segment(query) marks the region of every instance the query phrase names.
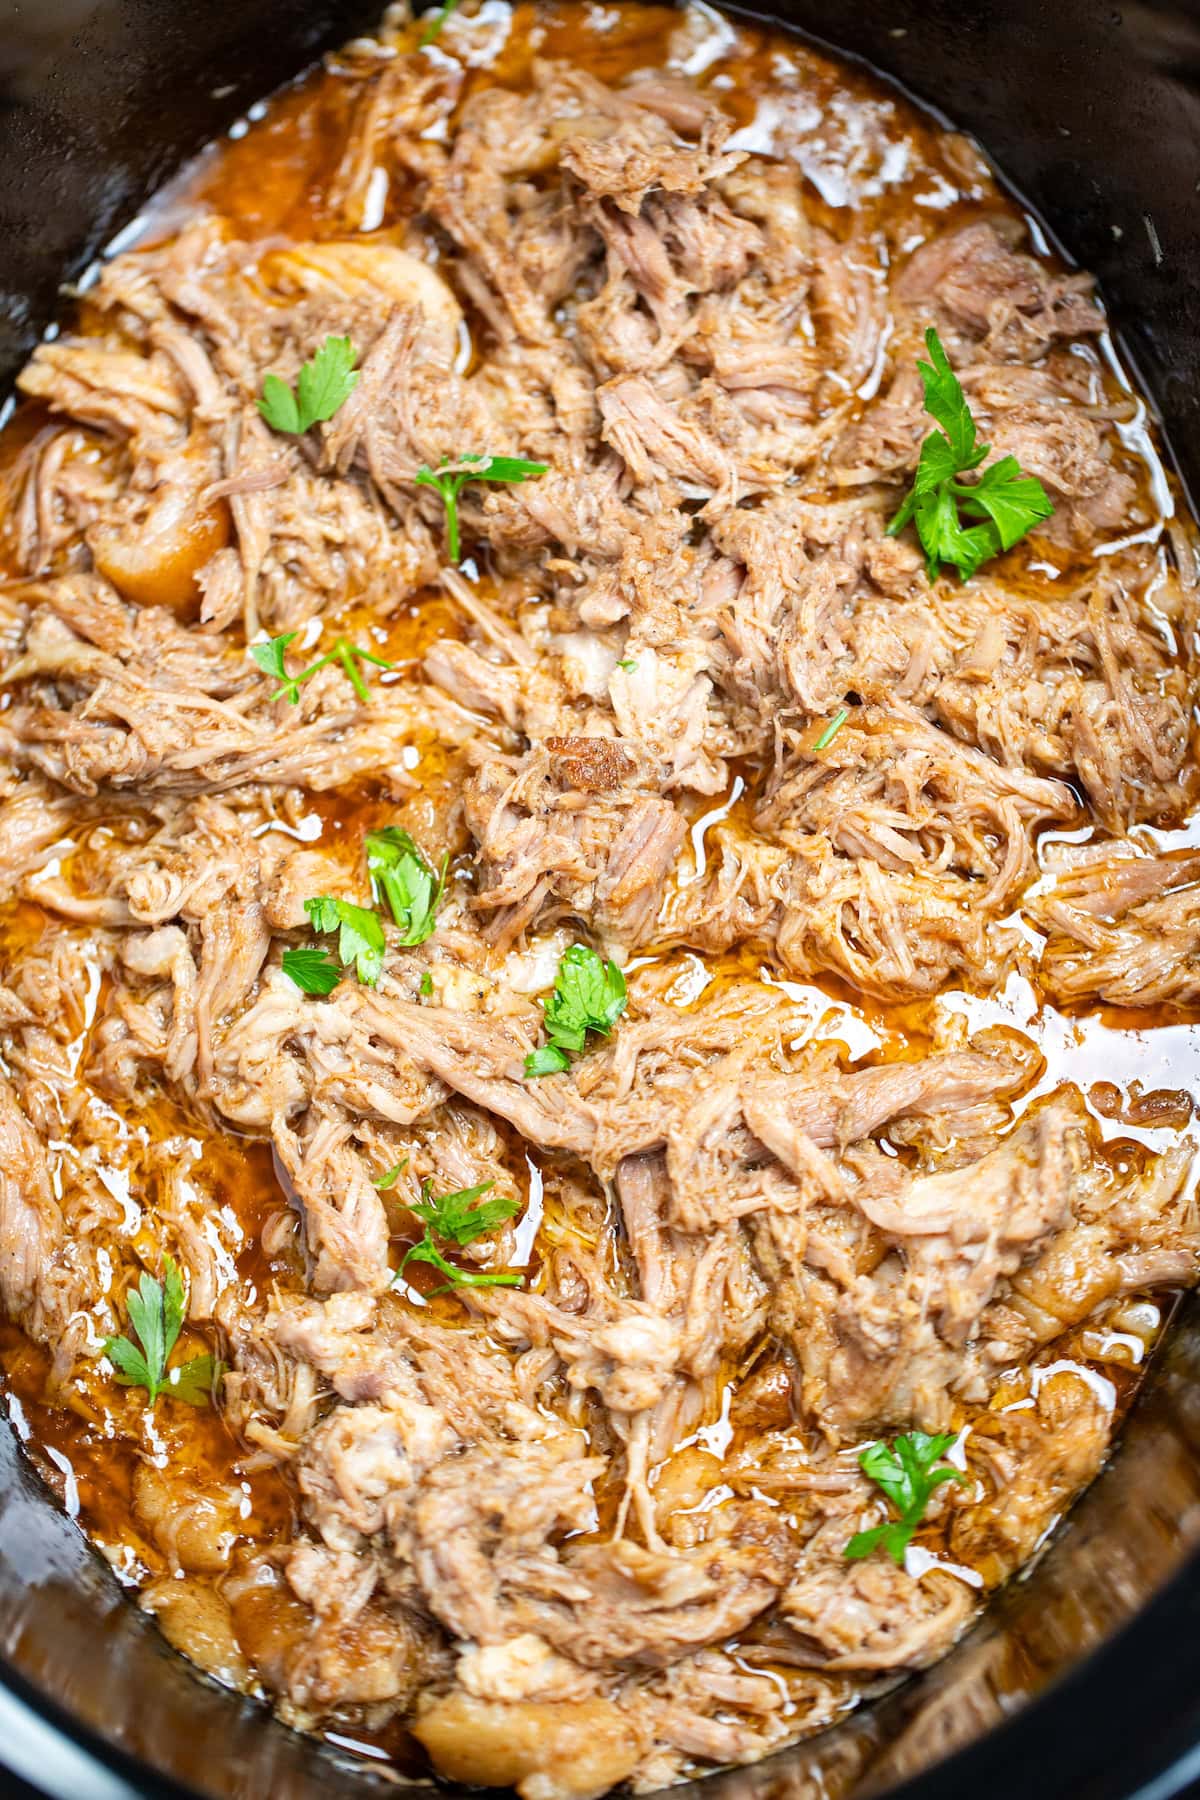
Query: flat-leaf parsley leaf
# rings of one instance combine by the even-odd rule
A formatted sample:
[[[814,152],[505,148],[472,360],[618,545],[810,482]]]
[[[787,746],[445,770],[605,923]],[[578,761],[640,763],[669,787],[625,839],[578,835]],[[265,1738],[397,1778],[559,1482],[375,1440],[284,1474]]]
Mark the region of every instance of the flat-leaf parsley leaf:
[[[436,39],[449,18],[457,8],[461,0],[443,0],[443,4],[434,11],[419,40],[419,48],[424,48]]]
[[[204,1354],[168,1370],[160,1391],[169,1397],[193,1406],[203,1406],[210,1401],[225,1370],[225,1365],[210,1354]]]
[[[382,923],[375,911],[336,897],[321,895],[306,899],[304,905],[314,929],[320,933],[339,932],[337,954],[344,969],[353,966],[358,979],[364,985],[375,988],[382,970],[385,941]]]
[[[582,944],[574,944],[565,952],[559,964],[554,991],[543,1004],[548,1042],[526,1056],[524,1072],[529,1079],[565,1070],[569,1065],[569,1054],[582,1051],[589,1029],[607,1036],[628,1003],[625,979],[618,967]]]
[[[424,1262],[438,1269],[446,1278],[444,1285],[434,1290],[435,1295],[455,1287],[519,1286],[523,1277],[517,1271],[493,1272],[463,1270],[450,1263],[436,1247],[435,1236],[462,1248],[514,1216],[518,1209],[516,1200],[507,1196],[497,1196],[489,1200],[481,1199],[495,1184],[490,1181],[438,1197],[433,1196],[431,1180],[423,1181],[420,1200],[406,1202],[409,1208],[422,1222],[425,1228],[422,1239],[410,1248],[400,1265],[399,1276],[410,1261]]]
[[[460,540],[458,510],[458,497],[465,483],[476,481],[495,483],[519,483],[542,476],[550,465],[521,458],[465,454],[453,461],[444,457],[437,472],[424,464],[416,472],[415,483],[434,487],[442,497],[446,518],[447,555],[456,566],[460,560]]]
[[[260,414],[272,429],[292,435],[304,433],[315,423],[327,421],[337,412],[358,383],[359,372],[354,366],[357,354],[349,338],[329,335],[314,355],[300,368],[294,392],[277,374],[269,373],[264,377],[261,397],[258,404]]]
[[[211,1397],[224,1368],[210,1354],[195,1358],[173,1370],[168,1369],[169,1359],[180,1334],[186,1310],[184,1283],[177,1264],[168,1253],[163,1257],[163,1279],[161,1283],[143,1271],[137,1287],[127,1291],[126,1308],[136,1341],[128,1336],[106,1338],[104,1352],[116,1370],[115,1378],[120,1385],[144,1387],[151,1409],[162,1392],[193,1405],[204,1405]]]
[[[364,848],[375,900],[380,903],[385,902],[400,933],[400,943],[407,948],[426,942],[435,929],[437,911],[443,896],[449,857],[444,855],[439,871],[435,872],[425,859],[409,833],[398,827],[384,827],[366,835]]]
[[[281,960],[283,970],[303,992],[323,996],[329,994],[342,978],[342,964],[325,949],[313,945],[284,949]]]
[[[300,633],[291,631],[264,642],[251,644],[250,655],[260,669],[283,684],[278,694],[272,695],[272,699],[277,698],[290,689],[289,696],[293,704],[299,701],[298,683],[288,676],[285,659],[287,649]]]
[[[954,1441],[954,1433],[928,1435],[918,1430],[897,1437],[890,1447],[880,1441],[866,1447],[858,1456],[861,1469],[883,1492],[899,1514],[898,1519],[854,1535],[845,1546],[843,1556],[853,1561],[868,1556],[878,1545],[884,1548],[898,1565],[903,1565],[906,1550],[935,1489],[947,1481],[966,1482],[965,1474],[942,1460]]]
[[[389,661],[352,643],[342,636],[336,637],[332,650],[295,675],[288,675],[285,659],[287,648],[299,633],[293,631],[250,647],[250,654],[260,669],[279,680],[280,685],[269,697],[272,702],[284,698],[294,705],[299,703],[301,686],[327,666],[338,663],[362,702],[368,703],[370,695],[359,664],[366,662],[388,671],[393,666]]]
[[[409,1208],[438,1236],[464,1247],[515,1215],[518,1209],[517,1201],[509,1196],[500,1195],[488,1200],[481,1199],[496,1185],[490,1180],[472,1187],[438,1197],[433,1196],[431,1180],[425,1178],[420,1201],[409,1202]]]
[[[954,566],[964,581],[987,559],[1014,546],[1034,525],[1050,517],[1054,508],[1039,479],[1022,471],[1015,457],[1003,456],[969,484],[956,478],[979,467],[991,448],[978,440],[974,419],[936,331],[930,327],[924,337],[931,362],[917,362],[925,392],[925,409],[941,427],[923,442],[912,488],[886,529],[894,536],[912,520],[925,553],[929,578],[935,580],[943,563]]]

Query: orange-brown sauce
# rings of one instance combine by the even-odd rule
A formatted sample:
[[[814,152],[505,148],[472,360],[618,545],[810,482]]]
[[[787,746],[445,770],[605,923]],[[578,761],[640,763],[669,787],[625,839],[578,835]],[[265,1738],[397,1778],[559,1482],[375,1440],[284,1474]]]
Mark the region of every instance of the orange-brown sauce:
[[[145,1457],[171,1472],[185,1492],[193,1473],[243,1485],[245,1543],[286,1538],[296,1513],[289,1477],[259,1464],[211,1411],[161,1403],[151,1419],[140,1397],[85,1369],[63,1384],[52,1381],[51,1357],[11,1324],[0,1325],[0,1355],[10,1411],[29,1453],[57,1495],[127,1580],[138,1584],[165,1571],[164,1556],[136,1520],[132,1496],[134,1474]],[[1047,1083],[1077,1080],[1105,1132],[1113,1159],[1137,1158],[1170,1142],[1190,1120],[1190,1094],[1200,1089],[1200,1022],[1108,1010],[1072,1019],[1017,982],[992,999],[965,992],[896,1007],[872,1002],[833,981],[784,985],[811,1004],[813,1037],[843,1045],[848,1060],[920,1056],[933,1042],[937,1012],[959,1011],[975,1025],[1002,1024],[1032,1035],[1047,1056]],[[774,83],[772,64],[782,40],[818,107],[849,119],[883,108],[905,146],[906,174],[883,181],[867,161],[848,178],[814,149],[808,198],[814,222],[841,240],[853,236],[889,256],[906,248],[900,232],[919,195],[929,195],[930,230],[951,225],[980,207],[1017,212],[969,145],[946,135],[881,81],[769,31],[742,26],[742,54],[713,65],[740,126],[752,128]],[[335,59],[280,93],[240,135],[215,143],[169,185],[148,217],[143,241],[154,242],[207,208],[225,215],[235,233],[254,239],[319,237],[343,231],[326,203],[359,86]],[[494,80],[522,86],[536,57],[575,59],[604,81],[660,66],[681,14],[658,6],[579,8],[521,4],[493,67],[470,72],[464,95]],[[185,1130],[203,1146],[193,1180],[233,1222],[237,1278],[259,1290],[300,1285],[300,1265],[294,1250],[265,1251],[262,1228],[288,1205],[268,1147],[182,1115],[174,1100],[158,1095],[141,1110],[141,1121],[154,1136]],[[323,841],[341,843],[355,856],[365,830],[383,822],[406,825],[424,843],[459,851],[450,823],[461,766],[432,733],[417,743],[416,790],[399,807],[366,790],[308,797]],[[371,625],[372,647],[403,670],[438,638],[465,636],[467,624],[453,600],[438,589],[403,598],[383,630]],[[794,1423],[789,1395],[772,1377],[769,1347],[760,1346],[739,1370],[724,1370],[723,1414],[734,1450],[765,1423]],[[1054,1346],[1054,1357],[1104,1373],[1119,1417],[1135,1393],[1145,1355],[1128,1332],[1105,1344],[1103,1324],[1094,1323]],[[672,952],[687,993],[763,972],[760,952],[750,946],[707,962],[690,952]],[[0,965],[44,931],[65,929],[38,906],[21,900],[0,915]],[[42,407],[23,401],[0,437],[0,478],[47,420]],[[543,1230],[549,1241],[580,1228],[547,1178]],[[1142,515],[1152,518],[1163,476],[1130,449],[1126,458],[1139,477]],[[1034,571],[1013,551],[1002,574],[1038,594],[1053,592],[1053,574]],[[392,186],[376,227],[389,232],[411,216],[412,196]],[[365,629],[350,593],[326,622],[325,637]],[[522,1148],[514,1140],[510,1162],[515,1193],[525,1206],[532,1195]],[[375,1734],[356,1724],[353,1735],[401,1755],[405,1738],[396,1726]],[[995,1398],[996,1411],[1028,1393],[1029,1373],[1019,1370]],[[16,574],[9,523],[0,520],[0,574]],[[181,1351],[220,1350],[216,1339],[188,1328]],[[1124,398],[1117,375],[1105,367],[1096,379],[1111,403]],[[413,1240],[407,1214],[395,1220],[395,1262]],[[410,1264],[407,1277],[425,1293],[437,1283],[436,1272]],[[449,1296],[432,1302],[439,1319],[461,1320],[458,1302]],[[69,870],[80,892],[88,891],[86,849]],[[599,1526],[610,1527],[616,1491],[600,1495]],[[752,799],[730,792],[731,816],[749,812]],[[720,800],[694,803],[697,826]],[[1068,552],[1055,550],[1052,569],[1069,573]],[[939,1550],[938,1531],[929,1528],[919,1541]],[[531,1251],[530,1279],[538,1281],[537,1249]],[[1147,1314],[1145,1348],[1158,1330]],[[90,322],[85,296],[78,321]]]

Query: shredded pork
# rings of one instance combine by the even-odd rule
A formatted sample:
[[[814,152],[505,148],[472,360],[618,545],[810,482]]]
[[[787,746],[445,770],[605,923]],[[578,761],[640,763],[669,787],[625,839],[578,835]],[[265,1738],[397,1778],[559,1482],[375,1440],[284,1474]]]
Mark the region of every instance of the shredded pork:
[[[1187,1009],[1200,997],[1200,858],[1146,832],[1182,821],[1191,798],[1195,558],[1146,479],[1139,400],[1117,377],[1091,282],[1042,257],[975,152],[857,75],[747,27],[707,60],[699,10],[614,33],[601,80],[596,21],[518,6],[509,25],[457,14],[428,54],[403,19],[347,53],[291,108],[323,121],[337,153],[262,224],[208,176],[148,243],[105,264],[74,325],[37,351],[18,382],[27,403],[5,467],[0,856],[7,892],[0,971],[0,1301],[44,1354],[44,1404],[108,1409],[111,1435],[136,1447],[130,1535],[145,1605],[192,1660],[303,1726],[382,1734],[401,1722],[446,1777],[572,1800],[756,1759],[837,1717],[876,1683],[939,1657],[1107,1455],[1122,1378],[1096,1345],[1149,1333],[1146,1295],[1195,1281],[1200,1244],[1186,1133],[1124,1135],[998,1010],[987,1028],[936,1002],[949,989],[996,997],[1022,981],[1060,1005]],[[1056,510],[1042,531],[969,581],[930,580],[910,534],[885,535],[930,426],[915,365],[930,324],[941,334],[985,441],[1041,478]],[[433,936],[406,948],[390,925],[381,980],[306,996],[281,966],[317,893],[367,902],[363,830],[401,824],[452,874]],[[131,1280],[171,1252],[187,1275],[189,1333],[224,1359],[222,1454],[190,1410],[159,1401],[171,1455],[150,1457],[144,1396],[114,1387],[100,1353]],[[957,1432],[969,1483],[939,1487],[908,1563],[844,1558],[848,1538],[890,1515],[857,1461],[864,1442],[910,1430]],[[627,967],[628,1010],[563,1073],[526,1078],[560,955],[576,940]],[[403,1260],[423,1182],[440,1194],[491,1182],[515,1215],[457,1253],[460,1267],[520,1280],[435,1294],[434,1270]],[[353,340],[362,374],[346,404],[303,437],[272,432],[256,407],[268,371],[289,382],[329,334]],[[279,701],[246,646],[288,632],[297,669],[340,632],[396,663],[359,697],[335,663]],[[447,564],[442,502],[417,469],[484,452],[545,462],[541,479],[462,490],[463,568]],[[247,1521],[247,1477],[275,1480],[288,1503]],[[865,1051],[847,1036],[845,1006],[878,1025]]]

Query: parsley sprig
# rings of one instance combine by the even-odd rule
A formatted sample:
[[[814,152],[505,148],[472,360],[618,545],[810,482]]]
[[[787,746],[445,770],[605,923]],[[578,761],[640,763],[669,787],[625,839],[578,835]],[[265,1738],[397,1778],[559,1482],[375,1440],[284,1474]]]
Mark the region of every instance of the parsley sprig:
[[[385,942],[382,922],[374,911],[339,898],[319,894],[304,901],[304,906],[315,931],[322,934],[338,933],[337,955],[311,946],[285,950],[281,959],[284,971],[304,992],[324,995],[332,991],[348,968],[352,968],[361,984],[374,988],[382,971]]]
[[[427,1178],[422,1184],[420,1200],[405,1203],[424,1225],[423,1238],[408,1250],[397,1272],[397,1279],[409,1262],[422,1262],[433,1266],[446,1277],[445,1282],[431,1293],[438,1294],[460,1287],[519,1286],[523,1277],[519,1272],[481,1272],[464,1270],[449,1262],[437,1248],[434,1237],[462,1248],[515,1215],[519,1207],[515,1199],[504,1195],[482,1200],[495,1183],[491,1181],[438,1197],[433,1196],[431,1181]]]
[[[315,423],[327,421],[337,412],[357,384],[360,372],[353,366],[358,356],[349,338],[329,335],[310,360],[301,367],[294,391],[278,374],[268,373],[264,378],[258,410],[271,429],[293,435],[304,433]]]
[[[419,40],[419,48],[424,48],[436,39],[449,18],[457,8],[461,0],[443,0],[443,4],[434,10]]]
[[[367,834],[364,846],[375,902],[387,905],[400,934],[400,942],[405,948],[420,945],[432,935],[436,925],[436,915],[444,893],[449,857],[445,855],[437,872],[428,864],[409,833],[398,827],[384,827]]]
[[[392,1165],[380,1176],[372,1178],[372,1184],[383,1191],[394,1186],[400,1175],[407,1168],[409,1160],[407,1155]]]
[[[475,480],[493,483],[519,483],[542,476],[547,470],[548,464],[512,457],[496,457],[480,454],[464,454],[452,462],[444,456],[437,472],[424,464],[415,473],[416,484],[432,486],[441,495],[445,509],[447,554],[452,563],[458,564],[460,560],[458,497],[464,485]]]
[[[284,973],[305,993],[322,996],[328,995],[343,977],[342,963],[325,949],[314,946],[302,946],[284,949],[281,962]]]
[[[305,899],[304,906],[316,932],[326,934],[338,933],[337,955],[323,946],[300,946],[283,951],[282,969],[304,993],[327,996],[351,967],[362,984],[375,988],[381,975],[386,944],[383,920],[375,910],[324,894]],[[446,854],[437,873],[428,863],[408,832],[398,827],[382,827],[365,835],[364,846],[374,901],[388,906],[404,947],[420,945],[432,935],[444,892],[449,858]]]
[[[140,1386],[147,1391],[149,1408],[154,1409],[160,1393],[194,1406],[203,1406],[211,1399],[223,1372],[223,1365],[207,1353],[170,1370],[168,1365],[186,1314],[186,1301],[182,1275],[172,1256],[164,1254],[162,1283],[143,1271],[136,1289],[130,1289],[126,1296],[126,1308],[136,1341],[128,1336],[106,1338],[104,1352],[114,1367],[116,1382],[126,1386]]]
[[[387,671],[393,667],[391,662],[352,643],[340,635],[335,640],[332,650],[293,676],[288,673],[285,660],[287,649],[299,634],[294,630],[264,642],[250,645],[250,654],[260,669],[279,680],[280,686],[268,697],[273,702],[285,697],[292,705],[299,704],[300,687],[328,665],[338,663],[363,704],[369,703],[370,695],[360,665],[364,661]]]
[[[849,718],[849,710],[843,706],[838,709],[831,719],[825,726],[813,745],[814,752],[820,752],[828,747]]]
[[[915,1431],[897,1437],[890,1447],[879,1441],[860,1452],[859,1463],[864,1472],[883,1492],[899,1514],[898,1519],[853,1535],[842,1552],[846,1559],[857,1560],[867,1556],[880,1545],[902,1566],[907,1548],[937,1487],[948,1481],[967,1482],[963,1472],[941,1461],[954,1441],[953,1433],[930,1435]]]
[[[912,489],[886,529],[894,536],[912,520],[926,556],[929,579],[937,579],[942,563],[954,566],[963,580],[970,578],[985,560],[1014,546],[1034,525],[1050,517],[1054,509],[1039,479],[1024,472],[1012,455],[1001,457],[970,484],[956,478],[980,466],[991,447],[978,441],[974,419],[936,331],[930,327],[924,337],[931,362],[917,362],[925,393],[925,409],[942,429],[931,433],[922,445]],[[964,518],[982,522],[965,525]]]
[[[626,980],[618,967],[582,944],[573,944],[561,958],[553,991],[543,1004],[548,1042],[526,1056],[524,1068],[525,1078],[535,1078],[568,1069],[570,1053],[582,1051],[589,1029],[608,1036],[627,1003]]]

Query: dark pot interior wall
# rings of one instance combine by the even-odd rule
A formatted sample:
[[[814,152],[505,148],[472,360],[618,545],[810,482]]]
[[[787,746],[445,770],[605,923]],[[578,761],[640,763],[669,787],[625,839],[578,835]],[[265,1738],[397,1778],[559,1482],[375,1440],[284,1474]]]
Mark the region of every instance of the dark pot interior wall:
[[[1101,0],[974,0],[780,0],[776,14],[883,67],[971,130],[1054,226],[1077,260],[1098,272],[1129,342],[1173,428],[1177,455],[1194,489],[1200,480],[1200,5],[1110,5]],[[56,281],[79,270],[178,161],[323,49],[368,24],[381,7],[370,0],[0,0],[0,376],[13,369],[56,306]]]
[[[1127,1800],[1143,1780],[1200,1744],[1200,1570],[1190,1558],[1200,1538],[1200,1307],[1190,1306],[1148,1383],[1119,1455],[1076,1510],[1029,1581],[1017,1583],[946,1663],[814,1744],[704,1785],[704,1800],[834,1800],[901,1791],[928,1800]],[[1200,492],[1200,1],[1178,8],[1035,0],[780,0],[779,15],[882,66],[975,133],[1079,260],[1099,272],[1118,321],[1162,407],[1180,464]],[[383,0],[0,0],[0,397],[10,375],[57,308],[59,282],[79,272],[176,164],[319,52],[367,24]],[[130,1793],[198,1793],[222,1800],[308,1800],[398,1792],[267,1722],[257,1709],[194,1680],[47,1499],[0,1425],[0,1684],[81,1733],[104,1758],[140,1760]],[[49,1764],[37,1773],[49,1790],[92,1800],[77,1771],[58,1785]],[[946,1764],[942,1759],[1018,1710],[1018,1720]],[[1154,1798],[1183,1791],[1180,1767]],[[6,1713],[0,1703],[0,1766],[6,1757]],[[1020,1700],[1050,1685],[1050,1693],[1021,1712]]]
[[[81,270],[170,172],[251,104],[379,15],[383,5],[364,0],[0,0],[0,380],[11,376],[58,305],[57,283]]]
[[[1013,183],[1049,222],[1074,259],[1097,274],[1124,337],[1168,421],[1177,458],[1194,493],[1200,482],[1200,4],[1117,5],[1098,0],[984,0],[972,6],[946,0],[817,0],[797,0],[781,9],[805,28],[884,67],[919,97],[937,106],[977,137]]]

